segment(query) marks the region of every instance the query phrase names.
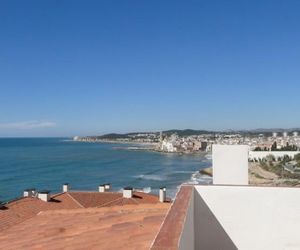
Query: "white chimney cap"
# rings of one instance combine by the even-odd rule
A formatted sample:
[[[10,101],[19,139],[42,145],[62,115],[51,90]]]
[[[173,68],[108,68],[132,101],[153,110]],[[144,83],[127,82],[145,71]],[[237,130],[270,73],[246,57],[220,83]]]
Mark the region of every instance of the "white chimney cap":
[[[35,188],[27,188],[29,189],[25,189],[23,192],[23,197],[31,197],[35,196],[36,190]]]
[[[103,184],[99,185],[98,189],[100,193],[101,192],[105,192],[105,186],[106,185]]]
[[[166,187],[161,187],[159,191],[159,201],[161,202],[165,202],[166,200]]]
[[[48,202],[50,199],[50,191],[48,190],[42,190],[44,191],[39,191],[38,194],[38,198],[46,202]]]
[[[69,184],[68,183],[64,183],[63,186],[63,192],[68,192],[69,190]]]
[[[123,188],[123,197],[126,198],[132,198],[133,196],[133,188],[131,187],[127,187]]]

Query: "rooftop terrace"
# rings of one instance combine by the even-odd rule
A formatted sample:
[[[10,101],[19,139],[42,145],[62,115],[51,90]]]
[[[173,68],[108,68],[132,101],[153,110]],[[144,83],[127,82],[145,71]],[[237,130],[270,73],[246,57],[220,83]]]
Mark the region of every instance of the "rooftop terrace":
[[[194,186],[186,185],[181,188],[152,246],[153,250],[170,249],[247,249],[251,250],[256,249],[300,249],[300,240],[298,233],[300,222],[300,188],[278,187],[239,186],[219,185],[196,185]]]

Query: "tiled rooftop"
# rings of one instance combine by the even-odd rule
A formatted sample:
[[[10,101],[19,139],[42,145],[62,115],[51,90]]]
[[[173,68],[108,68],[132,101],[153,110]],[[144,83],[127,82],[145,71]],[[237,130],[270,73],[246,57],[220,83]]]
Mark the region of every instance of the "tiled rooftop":
[[[169,203],[159,203],[155,204],[151,203],[149,204],[142,204],[119,206],[95,208],[64,209],[60,210],[44,211],[33,217],[0,232],[0,249],[149,249],[152,241],[157,233],[170,205]]]
[[[4,207],[0,208],[0,231],[5,229],[15,224],[19,223],[32,217],[39,213],[41,211],[59,209],[66,209],[79,208],[80,206],[66,193],[56,195],[52,196],[50,202],[45,202],[39,199],[26,197],[27,198],[21,198],[17,200],[11,202],[5,205]]]
[[[152,203],[157,203],[158,201],[158,197],[154,195],[148,194],[141,192],[134,192],[133,197],[131,198],[123,198],[123,194],[122,193],[112,192],[106,192],[102,193],[96,192],[69,192],[68,194],[81,205],[84,207],[100,207],[104,206],[123,205],[129,204]]]
[[[10,202],[0,209],[0,231],[8,228],[14,225],[24,221],[38,214],[39,212],[49,210],[69,209],[80,208],[103,207],[114,206],[121,206],[129,204],[141,204],[148,203],[153,204],[159,202],[158,197],[154,195],[140,192],[134,192],[132,198],[123,198],[122,193],[110,192],[101,193],[97,192],[67,192],[58,194],[51,196],[49,203],[36,198],[23,198]]]

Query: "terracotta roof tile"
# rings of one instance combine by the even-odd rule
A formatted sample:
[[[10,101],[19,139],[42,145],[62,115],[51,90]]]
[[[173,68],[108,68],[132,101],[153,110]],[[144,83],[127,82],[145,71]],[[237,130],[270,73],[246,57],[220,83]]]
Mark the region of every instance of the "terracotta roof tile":
[[[29,219],[13,226],[6,230],[0,232],[0,249],[149,249],[150,245],[154,238],[166,214],[170,204],[166,203],[161,203],[153,204],[148,204],[131,205],[97,208],[83,208],[55,210],[44,211]]]
[[[70,208],[76,208],[80,207],[65,193],[61,193],[63,194],[54,195],[50,201],[51,202],[44,202],[39,199],[35,198],[22,198],[18,200],[9,203],[5,205],[3,209],[0,210],[0,231],[13,225],[21,222],[34,216],[40,212],[40,211],[57,209]]]
[[[51,196],[51,199],[48,203],[36,198],[24,198],[8,203],[4,208],[0,210],[0,231],[30,218],[36,215],[41,211],[63,209],[85,208],[96,207],[106,207],[142,204],[150,204],[158,203],[159,201],[157,196],[140,192],[134,192],[133,198],[123,198],[122,193],[110,192],[98,193],[100,192],[69,192],[65,193],[62,193]]]
[[[110,192],[98,193],[100,192],[69,192],[69,195],[73,197],[79,203],[84,207],[98,207],[105,206],[126,205],[131,204],[154,203],[158,203],[159,201],[158,197],[154,195],[141,192],[134,192],[132,198],[123,198],[123,197],[122,193]]]
[[[79,203],[84,207],[86,208],[91,207],[97,207],[109,202],[113,201],[117,199],[122,198],[122,194],[121,193],[109,192],[105,192],[101,193],[97,192],[69,192],[69,195],[73,197]]]
[[[162,226],[151,247],[152,250],[164,250],[166,249],[171,250],[175,250],[179,248],[179,242],[180,238],[184,225],[185,220],[187,213],[188,207],[190,203],[193,192],[193,186],[187,185],[183,185],[180,190],[177,194],[175,201],[172,206],[162,225]]]

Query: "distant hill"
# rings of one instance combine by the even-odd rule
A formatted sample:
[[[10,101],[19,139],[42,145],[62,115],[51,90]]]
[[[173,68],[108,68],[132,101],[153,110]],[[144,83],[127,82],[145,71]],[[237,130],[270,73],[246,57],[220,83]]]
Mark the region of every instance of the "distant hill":
[[[300,128],[294,128],[286,129],[278,128],[268,129],[261,128],[257,129],[249,130],[252,132],[259,132],[264,133],[271,132],[269,133],[275,132],[279,133],[288,132],[295,132],[295,131],[299,132],[300,130]]]
[[[262,134],[266,136],[271,136],[273,132],[281,133],[285,132],[289,132],[290,133],[296,131],[300,133],[300,128],[283,129],[279,128],[269,129],[259,128],[261,129],[245,130],[237,130],[215,131],[204,130],[186,129],[174,129],[163,131],[162,132],[165,135],[169,136],[176,133],[178,135],[182,137],[183,136],[201,135],[206,134],[234,134],[239,133],[243,135],[247,135],[252,136]],[[160,132],[132,132],[130,133],[126,133],[122,134],[116,133],[111,133],[99,136],[89,136],[90,138],[105,139],[109,140],[120,139],[126,139],[138,134],[145,134],[154,133],[159,134]]]
[[[213,133],[217,133],[216,132],[203,130],[183,129],[185,130],[183,130],[173,129],[171,130],[163,131],[163,134],[168,135],[175,134],[175,133],[179,135],[179,136],[183,136],[200,135]]]
[[[111,140],[123,138],[128,138],[128,134],[122,134],[114,133],[110,133],[108,134],[107,134],[99,136],[89,136],[90,138],[101,139],[106,139],[110,140],[111,138]]]

